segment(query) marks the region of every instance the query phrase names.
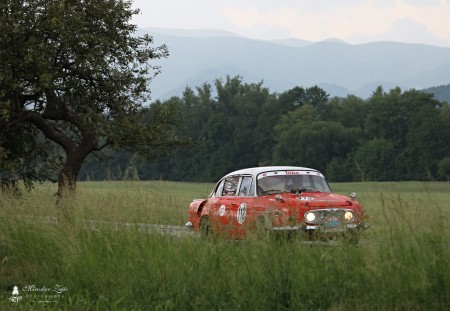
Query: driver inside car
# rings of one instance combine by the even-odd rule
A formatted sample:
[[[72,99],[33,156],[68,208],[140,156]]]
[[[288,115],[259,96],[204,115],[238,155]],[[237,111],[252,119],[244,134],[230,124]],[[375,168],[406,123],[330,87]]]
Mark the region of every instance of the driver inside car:
[[[299,190],[303,188],[303,176],[299,175],[295,176],[293,176],[287,180],[285,187],[285,190],[291,192],[294,190]]]

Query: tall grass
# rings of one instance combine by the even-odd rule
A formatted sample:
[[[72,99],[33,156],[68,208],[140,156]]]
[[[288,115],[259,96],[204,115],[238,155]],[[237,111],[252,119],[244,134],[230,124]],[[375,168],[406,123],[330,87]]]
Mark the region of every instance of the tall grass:
[[[81,219],[183,225],[187,219],[187,207],[191,199],[207,196],[213,185],[163,182],[104,182],[100,183],[81,183],[76,196],[55,208],[55,185],[43,185],[19,198],[3,194],[0,198],[0,310],[289,310],[450,310],[450,183],[356,183],[331,185],[337,193],[357,192],[371,218],[372,226],[366,233],[358,246],[342,244],[310,244],[295,240],[271,239],[239,241],[220,240],[205,240],[189,236],[181,237],[143,233],[131,228],[118,230],[107,226],[93,228]],[[44,303],[32,302],[21,289],[22,300],[16,303],[9,300],[14,285],[22,289],[27,285],[52,287],[57,284],[68,288],[52,302]]]

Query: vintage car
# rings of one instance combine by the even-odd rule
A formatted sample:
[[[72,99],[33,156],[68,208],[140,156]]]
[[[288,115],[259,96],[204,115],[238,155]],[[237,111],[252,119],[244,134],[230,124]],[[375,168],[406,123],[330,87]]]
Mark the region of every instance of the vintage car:
[[[361,231],[369,226],[366,224],[367,217],[361,204],[357,201],[354,193],[349,197],[333,193],[323,175],[317,170],[303,167],[283,166],[270,166],[244,169],[227,174],[217,184],[207,199],[196,199],[189,205],[189,221],[186,226],[205,235],[221,236],[228,238],[238,239],[270,233],[277,233],[286,236],[302,236],[311,239],[337,239],[342,237],[346,240],[354,243],[358,243]]]

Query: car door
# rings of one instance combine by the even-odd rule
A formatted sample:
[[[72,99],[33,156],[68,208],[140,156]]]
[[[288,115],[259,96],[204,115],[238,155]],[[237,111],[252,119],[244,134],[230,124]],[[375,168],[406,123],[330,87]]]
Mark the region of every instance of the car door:
[[[210,215],[216,234],[229,236],[232,230],[232,226],[236,226],[232,215],[238,211],[238,188],[241,178],[242,177],[238,175],[225,177],[219,184],[214,195],[216,199],[214,201],[210,211]]]
[[[235,199],[232,203],[228,216],[229,221],[232,225],[230,226],[231,230],[230,234],[236,238],[242,238],[247,235],[247,231],[251,228],[254,221],[255,203],[255,189],[254,180],[252,176],[248,175],[243,175],[240,180],[237,194]]]

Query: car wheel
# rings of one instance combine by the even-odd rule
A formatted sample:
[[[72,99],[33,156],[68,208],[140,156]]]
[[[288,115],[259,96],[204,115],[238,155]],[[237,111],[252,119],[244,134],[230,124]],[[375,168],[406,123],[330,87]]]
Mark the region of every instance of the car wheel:
[[[206,237],[211,236],[212,232],[211,226],[211,222],[208,216],[205,216],[201,218],[200,223],[200,227],[202,236]]]

